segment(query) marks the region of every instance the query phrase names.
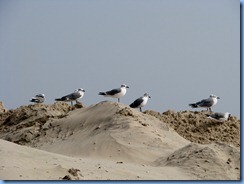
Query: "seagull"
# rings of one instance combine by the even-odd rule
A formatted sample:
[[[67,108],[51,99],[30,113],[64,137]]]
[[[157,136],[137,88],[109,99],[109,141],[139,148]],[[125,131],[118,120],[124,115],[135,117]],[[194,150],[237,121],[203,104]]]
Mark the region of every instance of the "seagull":
[[[31,102],[38,103],[43,103],[45,99],[45,95],[43,94],[37,94],[39,95],[35,95],[35,97],[31,97],[33,98],[29,101]]]
[[[231,115],[229,112],[225,112],[227,113],[216,113],[208,115],[207,114],[208,118],[217,120],[222,121],[224,121],[229,120],[229,119]]]
[[[145,93],[144,96],[141,97],[137,99],[132,103],[130,105],[131,108],[140,108],[140,112],[142,112],[141,106],[142,107],[146,105],[149,98],[151,98],[148,93]]]
[[[79,99],[81,99],[84,95],[85,90],[81,88],[80,88],[76,90],[72,93],[67,95],[60,98],[54,99],[57,101],[71,102],[71,104],[72,106],[73,104],[72,102],[75,101],[77,102],[75,103],[79,103],[78,100]]]
[[[114,89],[109,91],[103,92],[99,92],[98,96],[99,95],[102,95],[106,97],[118,98],[118,102],[120,102],[120,98],[124,96],[125,95],[127,91],[127,90],[125,89],[130,87],[124,84],[122,84],[120,88]]]
[[[218,100],[216,99],[220,99],[218,96],[211,94],[209,98],[208,99],[204,99],[198,102],[190,104],[188,105],[191,106],[193,108],[199,108],[199,107],[203,108],[207,108],[207,111],[208,109],[211,113],[211,107],[215,105],[216,105]]]

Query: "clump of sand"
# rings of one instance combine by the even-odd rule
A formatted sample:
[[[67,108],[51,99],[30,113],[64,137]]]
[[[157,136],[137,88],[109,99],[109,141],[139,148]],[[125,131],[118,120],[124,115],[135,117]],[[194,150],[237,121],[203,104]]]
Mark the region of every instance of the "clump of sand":
[[[65,103],[56,103],[52,105],[37,104],[23,107],[0,114],[0,138],[23,145],[23,146],[0,140],[0,158],[4,159],[0,164],[0,179],[15,179],[32,180],[36,179],[65,180],[96,180],[100,179],[105,180],[190,180],[240,180],[240,154],[238,134],[225,133],[225,136],[217,135],[218,131],[239,131],[238,120],[234,117],[229,122],[220,123],[207,119],[204,112],[178,112],[168,111],[164,113],[149,111],[142,113],[125,105],[118,103],[105,101],[86,107],[79,107],[73,108]]]
[[[224,122],[220,122],[212,119],[208,119],[206,115],[210,113],[206,111],[187,111],[177,112],[170,110],[162,113],[147,110],[143,113],[151,115],[159,119],[163,122],[171,126],[178,133],[183,137],[188,140],[192,142],[203,144],[208,144],[212,142],[218,141],[226,143],[231,144],[238,147],[240,146],[240,120],[235,117],[236,116],[231,116],[230,120]]]
[[[168,166],[179,167],[190,173],[195,177],[202,180],[212,178],[212,180],[220,180],[224,179],[228,180],[235,179],[240,179],[240,155],[239,149],[232,146],[217,142],[218,143],[213,143],[209,145],[203,145],[192,143],[174,152],[168,156],[157,159],[154,163],[155,166]],[[218,171],[219,175],[216,175],[216,171]]]
[[[29,143],[33,139],[40,136],[47,127],[46,122],[53,119],[59,119],[65,117],[73,108],[66,103],[62,102],[58,102],[51,105],[39,104],[35,104],[26,106],[22,106],[14,110],[9,110],[6,112],[0,114],[0,138],[3,139],[20,144],[24,144]]]

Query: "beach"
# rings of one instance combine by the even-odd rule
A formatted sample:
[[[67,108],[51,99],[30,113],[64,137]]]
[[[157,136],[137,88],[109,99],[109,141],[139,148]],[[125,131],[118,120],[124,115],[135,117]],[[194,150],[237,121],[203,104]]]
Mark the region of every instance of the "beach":
[[[73,107],[63,102],[57,102],[53,104],[37,104],[24,106],[11,110],[7,110],[2,106],[0,113],[0,180],[6,180],[240,180],[240,120],[233,116],[228,121],[220,122],[207,118],[208,111],[185,111],[177,112],[170,110],[161,113],[150,110],[141,112],[121,103],[105,101],[86,107],[79,105]]]

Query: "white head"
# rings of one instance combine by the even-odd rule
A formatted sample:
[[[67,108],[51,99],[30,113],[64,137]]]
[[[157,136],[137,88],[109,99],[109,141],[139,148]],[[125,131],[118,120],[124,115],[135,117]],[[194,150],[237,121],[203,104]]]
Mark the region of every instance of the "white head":
[[[221,98],[213,94],[212,95],[211,93],[210,98],[220,99]]]
[[[85,90],[81,88],[79,88],[78,91],[85,92]]]
[[[78,89],[74,91],[75,93],[77,92],[82,96],[81,99],[84,95],[85,90],[81,88]]]
[[[145,97],[151,98],[149,94],[147,93],[145,93],[144,96]]]
[[[128,88],[130,87],[125,84],[123,84],[122,83],[121,88]]]
[[[45,95],[43,94],[39,94],[37,95],[36,96],[36,97],[40,97],[45,98]]]
[[[74,92],[77,92],[81,95],[80,98],[83,98],[85,90],[81,88],[78,89]]]
[[[85,90],[81,88],[77,89],[73,92],[85,92]]]

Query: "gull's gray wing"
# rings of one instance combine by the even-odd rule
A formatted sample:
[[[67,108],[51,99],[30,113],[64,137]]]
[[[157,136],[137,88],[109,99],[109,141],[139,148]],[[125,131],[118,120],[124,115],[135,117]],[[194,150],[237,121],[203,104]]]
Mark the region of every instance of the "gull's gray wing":
[[[34,97],[38,98],[43,98],[43,95],[41,94],[39,94]]]
[[[36,98],[38,99],[38,103],[43,103],[44,102],[44,98],[42,97],[38,97],[40,98]]]
[[[224,118],[225,116],[225,114],[223,113],[215,113],[209,116],[212,116],[210,117],[217,119]]]
[[[116,94],[121,92],[121,89],[119,88],[115,89],[114,89],[106,92],[107,95],[112,95],[112,96]]]
[[[137,99],[131,104],[130,105],[131,108],[135,108],[139,107],[139,106],[143,101],[143,97],[141,97]]]
[[[76,92],[72,93],[68,95],[62,97],[61,100],[65,100],[63,101],[68,100],[75,100],[81,97],[80,93],[79,92]]]
[[[45,98],[46,97],[41,94],[37,94],[39,95],[35,95],[35,97],[31,97],[33,98],[29,101],[32,102],[39,103],[43,103],[45,99]]]
[[[195,104],[201,107],[210,107],[214,104],[214,100],[213,102],[212,98],[207,98],[209,99],[204,99],[199,102],[198,102]]]

